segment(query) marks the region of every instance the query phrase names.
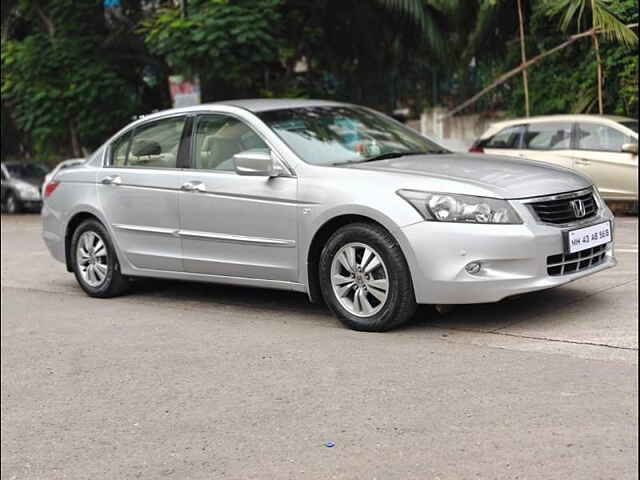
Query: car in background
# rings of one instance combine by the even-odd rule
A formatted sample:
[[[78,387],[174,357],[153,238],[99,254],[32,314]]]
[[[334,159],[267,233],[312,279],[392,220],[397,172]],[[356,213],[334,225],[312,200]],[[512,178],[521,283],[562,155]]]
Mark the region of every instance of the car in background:
[[[52,170],[45,176],[44,182],[41,189],[41,193],[44,194],[44,190],[47,184],[53,179],[54,179],[58,172],[65,169],[77,166],[82,164],[87,160],[84,158],[71,158],[73,159],[68,159],[61,162]]]
[[[1,175],[1,201],[2,209],[8,213],[19,213],[26,210],[33,211],[40,211],[42,204],[42,198],[41,189],[48,170],[41,164],[12,161],[10,162],[4,162],[0,165]]]
[[[589,115],[555,115],[512,120],[495,123],[472,145],[470,152],[510,156],[535,160],[573,169],[591,178],[605,200],[638,202],[638,120],[624,117]]]

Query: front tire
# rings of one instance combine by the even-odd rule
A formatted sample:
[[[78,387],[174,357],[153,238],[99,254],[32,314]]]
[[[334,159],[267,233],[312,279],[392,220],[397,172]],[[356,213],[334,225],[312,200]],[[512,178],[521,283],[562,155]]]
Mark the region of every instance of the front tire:
[[[123,293],[128,288],[128,281],[121,273],[119,264],[112,241],[103,225],[95,220],[86,220],[73,232],[71,247],[72,267],[76,278],[82,289],[91,297],[104,298],[114,297]]]
[[[9,214],[19,214],[22,210],[22,205],[19,199],[14,192],[9,192],[5,201],[5,211]]]
[[[374,224],[356,223],[342,227],[331,236],[321,254],[319,269],[320,285],[325,302],[342,323],[350,328],[361,331],[387,331],[409,320],[415,312],[417,305],[415,299],[410,272],[400,247],[393,237],[383,228]]]

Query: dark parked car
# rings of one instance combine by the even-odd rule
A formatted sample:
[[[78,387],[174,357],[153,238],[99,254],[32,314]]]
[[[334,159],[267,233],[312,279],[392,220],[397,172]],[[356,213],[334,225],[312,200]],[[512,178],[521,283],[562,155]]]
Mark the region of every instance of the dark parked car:
[[[39,164],[16,162],[4,162],[0,165],[1,169],[1,197],[2,209],[8,213],[18,213],[24,210],[39,211],[42,206],[41,188],[48,170]]]

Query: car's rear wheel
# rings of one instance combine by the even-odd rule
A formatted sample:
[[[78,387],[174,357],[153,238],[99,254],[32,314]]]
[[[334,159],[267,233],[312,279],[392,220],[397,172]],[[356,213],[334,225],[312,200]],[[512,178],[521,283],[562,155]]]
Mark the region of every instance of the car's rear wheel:
[[[17,196],[13,192],[9,192],[5,201],[5,209],[7,213],[12,214],[16,214],[21,212],[22,208],[21,202]]]
[[[112,243],[107,231],[101,223],[95,220],[86,220],[76,229],[72,237],[71,251],[73,271],[79,284],[87,294],[93,297],[106,298],[116,296],[124,292],[128,286],[128,281],[120,271],[120,266]]]
[[[386,331],[409,320],[416,310],[416,305],[410,273],[401,249],[393,237],[383,228],[375,224],[357,223],[343,226],[331,236],[321,254],[319,274],[322,293],[326,303],[336,316],[347,326],[353,329],[364,331]]]

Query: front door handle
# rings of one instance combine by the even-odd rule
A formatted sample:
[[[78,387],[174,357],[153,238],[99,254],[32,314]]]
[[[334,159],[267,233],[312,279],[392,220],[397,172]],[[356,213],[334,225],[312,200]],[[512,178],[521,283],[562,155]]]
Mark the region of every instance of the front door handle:
[[[189,192],[204,192],[206,191],[206,187],[204,183],[200,181],[188,181],[190,182],[186,182],[181,186],[181,190]]]
[[[119,185],[123,182],[122,181],[121,177],[117,175],[113,175],[105,177],[101,180],[101,184],[108,185]]]
[[[575,161],[575,165],[580,166],[588,166],[590,165],[590,161],[588,160],[580,159],[576,159]]]

